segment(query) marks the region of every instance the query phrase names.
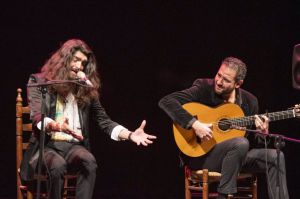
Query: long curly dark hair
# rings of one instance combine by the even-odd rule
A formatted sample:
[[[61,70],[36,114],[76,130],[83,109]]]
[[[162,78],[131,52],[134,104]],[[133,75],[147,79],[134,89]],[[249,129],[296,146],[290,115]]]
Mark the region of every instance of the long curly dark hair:
[[[92,83],[94,87],[86,87],[80,86],[73,84],[58,84],[51,86],[50,91],[63,95],[66,91],[70,92],[70,91],[74,94],[79,106],[83,106],[88,103],[93,99],[99,98],[100,80],[99,75],[97,71],[97,65],[95,56],[90,47],[86,43],[81,40],[77,39],[71,39],[67,41],[55,52],[52,55],[46,62],[43,66],[41,70],[42,75],[47,81],[52,80],[69,80],[70,67],[69,67],[74,54],[79,50],[88,57],[88,62],[84,69],[86,76]]]

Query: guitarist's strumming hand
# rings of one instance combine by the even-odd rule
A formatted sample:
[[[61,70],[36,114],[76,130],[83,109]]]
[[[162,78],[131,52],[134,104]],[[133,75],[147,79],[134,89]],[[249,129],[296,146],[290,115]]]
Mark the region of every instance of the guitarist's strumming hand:
[[[208,140],[212,138],[212,129],[211,131],[212,124],[201,123],[201,122],[197,120],[193,123],[192,127],[194,130],[196,135],[202,139],[206,139]]]
[[[261,117],[260,117],[257,115],[255,115],[255,124],[256,128],[262,132],[263,133],[268,134],[269,130],[269,119],[268,117],[264,115]]]

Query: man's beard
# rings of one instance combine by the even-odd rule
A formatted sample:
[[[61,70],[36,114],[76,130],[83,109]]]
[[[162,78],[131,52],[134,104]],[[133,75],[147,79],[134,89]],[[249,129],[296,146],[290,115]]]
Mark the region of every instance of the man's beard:
[[[216,88],[216,84],[215,86],[215,90],[214,88],[216,94],[217,93],[219,95],[225,96],[231,94],[231,92],[235,89],[233,88],[228,88],[224,90],[222,87],[221,90],[217,90]]]

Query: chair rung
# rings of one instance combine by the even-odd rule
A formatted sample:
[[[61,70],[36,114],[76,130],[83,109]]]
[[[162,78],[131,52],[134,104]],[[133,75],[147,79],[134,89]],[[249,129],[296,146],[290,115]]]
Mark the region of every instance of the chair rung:
[[[23,143],[22,146],[23,149],[27,149],[29,145],[29,143]]]
[[[63,177],[66,179],[76,179],[78,177],[76,176],[77,175],[67,174]]]
[[[31,134],[32,130],[32,123],[23,123],[22,126],[22,130],[25,131],[30,132]]]
[[[251,187],[238,187],[236,188],[240,191],[251,191],[252,190]]]
[[[25,114],[29,114],[30,113],[30,109],[29,106],[25,106],[27,107],[22,107],[22,112]]]
[[[253,198],[252,195],[247,195],[243,196],[234,196],[234,199],[252,199]]]
[[[198,186],[197,187],[195,186],[189,186],[189,189],[195,191],[202,191],[202,187]]]
[[[67,191],[75,191],[77,189],[74,187],[65,187],[64,190]]]

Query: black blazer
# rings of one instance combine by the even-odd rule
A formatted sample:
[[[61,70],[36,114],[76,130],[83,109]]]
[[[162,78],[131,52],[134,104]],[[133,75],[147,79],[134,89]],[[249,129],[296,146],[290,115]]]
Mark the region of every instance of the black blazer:
[[[183,90],[174,92],[163,97],[159,102],[159,106],[162,110],[166,112],[169,117],[175,122],[179,124],[183,128],[190,129],[193,123],[196,119],[181,106],[189,102],[197,102],[211,107],[215,107],[224,103],[223,98],[219,95],[215,93],[214,88],[214,79],[196,79],[191,87]],[[247,91],[241,88],[237,89],[236,104],[240,106],[246,116],[258,114],[259,110],[258,101],[254,95]],[[264,141],[261,136],[257,136],[252,133],[246,133],[246,136],[250,143],[250,148],[259,148],[264,147]],[[188,158],[184,155],[180,153],[181,161],[181,165],[187,162]]]
[[[30,139],[30,143],[28,148],[24,155],[23,159],[21,163],[21,179],[25,181],[33,180],[32,179],[36,165],[30,165],[30,161],[34,155],[35,159],[37,157],[39,146],[39,133],[40,131],[37,127],[37,123],[41,121],[41,116],[42,94],[38,87],[28,87],[27,92],[28,99],[28,103],[30,107],[31,113],[31,117],[33,125],[33,133]],[[88,104],[83,107],[78,107],[79,117],[80,123],[82,130],[83,138],[84,136],[83,144],[88,150],[90,149],[89,144],[89,128],[92,122],[103,132],[110,136],[113,129],[115,127],[119,124],[111,120],[109,116],[106,113],[99,100],[93,100]],[[45,116],[50,118],[55,119],[56,104],[57,98],[57,94],[51,93],[47,91],[45,95],[45,105],[44,110]],[[39,73],[37,74],[32,74],[29,79],[29,84],[40,83],[46,83],[45,79],[41,78],[41,74]]]

